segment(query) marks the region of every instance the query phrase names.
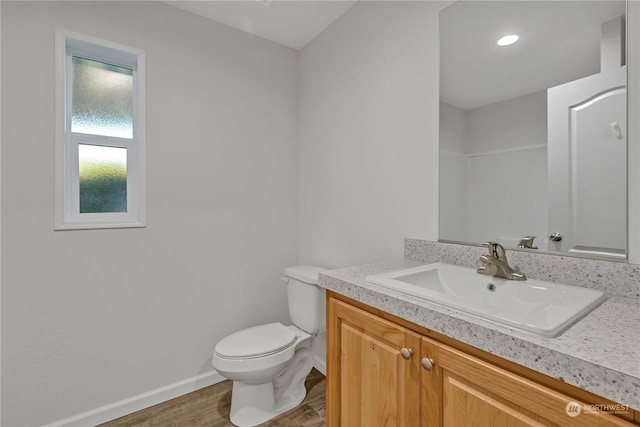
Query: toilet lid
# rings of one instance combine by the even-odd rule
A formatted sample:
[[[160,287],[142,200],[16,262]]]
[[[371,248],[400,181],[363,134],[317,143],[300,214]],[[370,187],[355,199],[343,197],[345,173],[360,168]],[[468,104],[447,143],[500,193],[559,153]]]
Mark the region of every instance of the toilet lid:
[[[219,356],[227,358],[245,358],[258,357],[277,352],[289,347],[295,342],[296,336],[293,331],[280,323],[271,323],[248,328],[232,334],[221,340],[215,347],[215,351]]]

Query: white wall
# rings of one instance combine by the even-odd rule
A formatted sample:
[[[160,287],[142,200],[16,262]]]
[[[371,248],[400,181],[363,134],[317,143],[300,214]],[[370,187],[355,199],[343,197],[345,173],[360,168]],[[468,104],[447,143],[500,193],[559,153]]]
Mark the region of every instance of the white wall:
[[[547,137],[546,90],[502,102],[464,111],[443,103],[440,104],[441,124],[440,136],[441,152],[441,198],[440,238],[451,240],[478,242],[493,240],[511,246],[517,245],[521,237],[528,235],[539,236],[536,245],[546,250],[547,219]],[[458,143],[460,138],[464,138],[463,144]]]
[[[478,242],[493,240],[509,246],[517,246],[521,237],[529,235],[539,236],[535,243],[540,249],[546,249],[547,219],[548,204],[547,199],[547,107],[546,90],[467,111],[467,241]]]
[[[467,138],[466,111],[440,101],[440,108],[439,133],[440,137],[439,168],[440,191],[439,200],[440,207],[439,224],[439,238],[457,241],[469,241],[467,235],[467,167],[466,146]]]
[[[298,258],[302,262],[314,262],[330,268],[403,256],[403,237],[437,239],[438,235],[438,12],[446,4],[435,2],[360,2],[304,48],[300,55],[299,188]]]
[[[282,269],[296,262],[296,186],[297,52],[157,2],[2,2],[2,426],[37,426],[211,371],[209,362],[215,342],[236,329],[267,321],[288,321]],[[54,88],[54,30],[56,26],[146,50],[147,64],[147,229],[53,231]]]
[[[440,152],[444,151],[454,153],[463,154],[467,154],[467,115],[466,111],[443,102],[439,102],[439,136]]]
[[[496,241],[506,246],[516,247],[522,237],[530,235],[538,236],[534,243],[541,249],[546,249],[547,217],[548,208],[547,195],[547,150],[545,146],[537,149],[503,152],[499,152],[491,155],[471,157],[467,159],[467,241],[474,242]]]
[[[546,92],[545,90],[518,97],[505,101],[473,109],[467,111],[467,142],[466,153],[470,155],[482,154],[528,148],[534,146],[546,145],[547,137],[547,103]]]

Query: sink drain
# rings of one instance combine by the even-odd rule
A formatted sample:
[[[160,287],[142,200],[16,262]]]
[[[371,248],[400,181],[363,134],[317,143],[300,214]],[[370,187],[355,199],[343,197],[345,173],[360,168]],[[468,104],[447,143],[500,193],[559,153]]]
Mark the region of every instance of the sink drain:
[[[488,283],[487,286],[487,290],[491,291],[489,292],[494,292],[496,289],[496,285],[493,283]]]

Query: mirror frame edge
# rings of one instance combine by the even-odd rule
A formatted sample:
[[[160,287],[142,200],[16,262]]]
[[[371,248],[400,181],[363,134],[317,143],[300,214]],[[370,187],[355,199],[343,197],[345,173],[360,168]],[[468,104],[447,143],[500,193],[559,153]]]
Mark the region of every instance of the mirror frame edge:
[[[628,230],[627,253],[627,262],[634,264],[640,264],[640,130],[640,42],[628,43],[630,42],[640,40],[640,0],[628,0],[626,21],[627,39],[626,45],[627,57],[627,117],[628,164],[627,168],[628,180],[627,188],[628,192],[628,209],[627,226]],[[630,221],[631,217],[637,220]]]

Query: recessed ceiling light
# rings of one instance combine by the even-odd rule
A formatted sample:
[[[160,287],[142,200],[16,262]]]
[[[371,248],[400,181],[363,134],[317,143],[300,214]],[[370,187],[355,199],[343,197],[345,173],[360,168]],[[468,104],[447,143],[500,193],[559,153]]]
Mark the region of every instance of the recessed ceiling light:
[[[507,46],[512,44],[518,41],[519,37],[518,35],[507,35],[497,40],[497,44],[501,46]]]

